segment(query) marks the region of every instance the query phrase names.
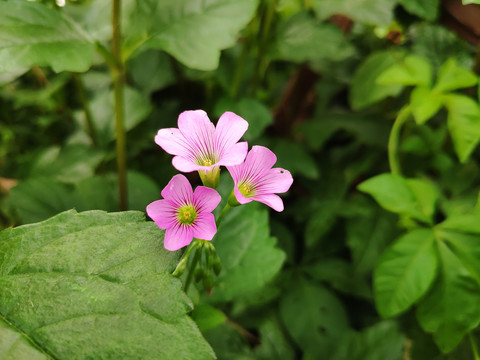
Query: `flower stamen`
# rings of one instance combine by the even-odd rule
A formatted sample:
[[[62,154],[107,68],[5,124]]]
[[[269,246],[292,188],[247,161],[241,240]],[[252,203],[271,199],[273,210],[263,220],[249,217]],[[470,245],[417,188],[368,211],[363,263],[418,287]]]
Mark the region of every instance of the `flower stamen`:
[[[181,207],[180,207],[177,212],[177,217],[179,222],[184,225],[190,225],[194,223],[196,218],[198,214],[197,210],[191,205],[185,205]]]

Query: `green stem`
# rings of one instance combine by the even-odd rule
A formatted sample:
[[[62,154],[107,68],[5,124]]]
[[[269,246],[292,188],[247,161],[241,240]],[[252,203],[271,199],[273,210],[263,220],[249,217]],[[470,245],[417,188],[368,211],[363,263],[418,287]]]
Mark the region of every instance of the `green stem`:
[[[472,332],[468,333],[469,338],[472,350],[474,356],[474,360],[480,360],[480,358],[477,346],[473,337]]]
[[[394,123],[390,133],[388,144],[388,155],[390,168],[392,174],[401,175],[401,168],[400,164],[398,151],[399,145],[400,133],[403,125],[408,119],[410,115],[410,110],[409,106],[404,106],[400,111]]]
[[[188,270],[188,273],[187,278],[185,283],[184,292],[187,293],[190,285],[192,281],[195,270],[196,267],[202,253],[202,246],[199,244],[195,253],[193,257],[192,262]],[[198,241],[196,238],[194,241]]]
[[[229,203],[227,201],[227,203],[223,209],[222,210],[219,216],[216,221],[216,222],[217,230],[225,214],[231,207]]]
[[[80,74],[76,73],[73,73],[73,78],[83,110],[84,110],[85,118],[87,127],[87,131],[95,148],[98,144],[97,142],[95,128],[93,119],[88,102],[85,88],[81,78]]]
[[[113,73],[115,112],[116,136],[117,173],[118,173],[119,190],[120,210],[127,210],[127,187],[126,164],[126,137],[124,123],[124,96],[125,70],[121,52],[121,0],[113,0],[112,17],[112,54],[115,61],[115,67]]]
[[[265,71],[268,66],[268,59],[265,59],[265,54],[267,49],[271,26],[273,18],[276,8],[277,4],[277,0],[267,0],[266,3],[266,9],[264,10],[263,19],[261,26],[261,35],[259,47],[258,56],[255,69],[253,81],[253,90],[255,91],[258,86],[262,80],[265,73]]]

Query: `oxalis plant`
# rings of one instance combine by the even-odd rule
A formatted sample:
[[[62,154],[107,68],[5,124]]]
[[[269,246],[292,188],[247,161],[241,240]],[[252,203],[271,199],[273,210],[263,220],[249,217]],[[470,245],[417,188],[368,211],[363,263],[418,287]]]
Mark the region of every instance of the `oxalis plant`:
[[[226,212],[231,208],[254,201],[262,202],[277,211],[284,211],[283,202],[276,193],[286,193],[293,183],[293,179],[289,171],[282,168],[272,168],[277,160],[275,154],[264,146],[255,146],[248,152],[248,142],[238,142],[248,128],[248,122],[232,112],[225,112],[220,118],[216,127],[210,121],[206,113],[201,110],[183,112],[178,118],[178,128],[160,129],[154,141],[174,157],[171,162],[177,170],[185,172],[198,171],[204,186],[199,186],[193,191],[188,179],[182,175],[175,175],[162,191],[163,198],[148,205],[146,210],[149,215],[161,229],[166,229],[164,243],[167,250],[174,251],[186,246],[190,246],[172,274],[181,276],[189,263],[189,272],[184,286],[187,292],[193,276],[197,282],[202,280],[204,290],[211,292],[213,285],[213,272],[218,276],[221,270],[221,263],[213,245],[209,241],[213,239]],[[220,179],[220,166],[226,166],[233,179],[234,186],[226,204],[216,220],[211,212],[217,207],[222,199],[216,190]],[[191,252],[193,259],[189,262]]]
[[[480,325],[480,269],[478,260],[480,255],[480,219],[479,202],[469,211],[458,211],[449,206],[447,198],[436,184],[425,176],[412,178],[403,176],[399,152],[402,129],[412,120],[419,126],[424,124],[443,108],[447,111],[446,122],[459,162],[465,163],[480,140],[480,106],[472,98],[455,91],[477,85],[477,76],[470,71],[458,66],[453,58],[441,65],[435,80],[432,67],[426,59],[415,55],[407,55],[400,62],[388,68],[376,78],[379,85],[412,86],[408,103],[400,110],[390,133],[388,149],[390,172],[373,177],[359,185],[358,189],[373,196],[382,207],[399,215],[404,232],[382,255],[374,271],[373,286],[377,310],[385,318],[396,316],[415,306],[416,317],[423,330],[433,334],[433,339],[442,351],[447,353],[455,349],[465,336],[469,337],[475,359],[479,358],[477,347],[471,332]]]

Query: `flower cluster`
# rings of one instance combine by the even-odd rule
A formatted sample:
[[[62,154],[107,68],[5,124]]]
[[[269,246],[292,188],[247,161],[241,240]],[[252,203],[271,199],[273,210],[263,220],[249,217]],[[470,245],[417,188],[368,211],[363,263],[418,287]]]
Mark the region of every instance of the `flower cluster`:
[[[216,128],[203,110],[181,112],[178,119],[178,128],[159,129],[154,141],[168,153],[173,155],[172,164],[179,171],[189,173],[197,170],[204,186],[198,186],[194,192],[185,175],[175,175],[161,193],[163,199],[155,201],[147,206],[147,213],[161,229],[166,229],[164,248],[174,251],[190,244],[193,238],[211,240],[217,231],[215,220],[212,212],[222,199],[215,189],[219,182],[220,166],[226,166],[234,181],[234,188],[228,202],[229,206],[235,206],[253,201],[262,202],[277,211],[283,211],[283,202],[277,194],[287,192],[293,182],[290,172],[281,168],[272,168],[277,160],[275,154],[264,146],[255,146],[248,152],[248,142],[239,142],[248,128],[248,122],[232,112],[226,112],[219,118]]]

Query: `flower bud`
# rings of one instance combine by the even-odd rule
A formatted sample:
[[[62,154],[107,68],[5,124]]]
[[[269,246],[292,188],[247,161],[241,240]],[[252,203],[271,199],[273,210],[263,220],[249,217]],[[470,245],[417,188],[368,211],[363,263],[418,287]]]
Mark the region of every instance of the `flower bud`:
[[[180,277],[184,272],[186,268],[187,262],[188,259],[185,256],[177,265],[173,273],[172,274],[173,276]]]

